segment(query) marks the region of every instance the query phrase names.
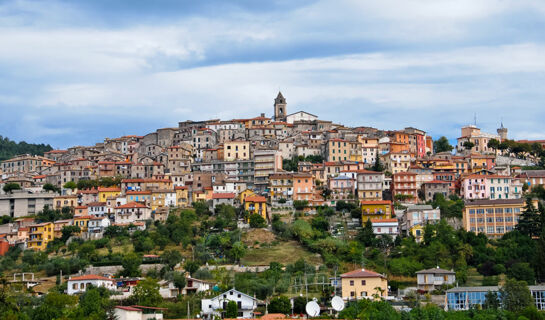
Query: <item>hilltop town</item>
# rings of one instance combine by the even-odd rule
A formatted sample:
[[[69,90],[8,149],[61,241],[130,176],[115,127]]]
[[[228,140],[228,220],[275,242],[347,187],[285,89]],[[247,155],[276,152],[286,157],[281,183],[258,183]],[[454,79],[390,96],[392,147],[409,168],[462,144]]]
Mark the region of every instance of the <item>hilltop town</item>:
[[[414,311],[454,313],[477,308],[492,315],[504,312],[518,314],[545,309],[545,225],[542,221],[545,175],[545,140],[512,140],[502,122],[495,133],[484,132],[474,124],[462,127],[453,147],[446,137],[432,137],[422,128],[409,127],[391,131],[366,126],[346,127],[305,111],[290,112],[286,98],[279,92],[273,103],[273,115],[227,120],[180,121],[177,127],[159,129],[143,136],[132,135],[106,139],[91,146],[78,146],[36,154],[22,154],[0,162],[0,267],[5,295],[17,303],[2,305],[3,314],[42,313],[46,318],[81,317],[132,319],[203,317],[283,319],[289,317],[318,316],[307,303],[315,301],[322,316],[354,318],[376,309],[394,319]],[[342,308],[331,303],[333,296],[342,298]],[[516,297],[520,303],[509,301],[506,297]],[[93,303],[101,308],[84,309]]]

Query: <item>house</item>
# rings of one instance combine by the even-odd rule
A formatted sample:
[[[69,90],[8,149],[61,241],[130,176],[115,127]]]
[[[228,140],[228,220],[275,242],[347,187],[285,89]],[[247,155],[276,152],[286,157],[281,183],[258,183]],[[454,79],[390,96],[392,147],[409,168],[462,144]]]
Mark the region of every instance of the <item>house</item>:
[[[399,224],[397,219],[393,218],[391,219],[371,219],[371,221],[373,228],[373,233],[376,235],[388,235],[394,238],[398,236],[399,232]]]
[[[246,211],[250,212],[250,214],[260,214],[264,219],[268,219],[267,212],[267,199],[262,196],[254,195],[252,196],[247,196],[244,200],[244,207]]]
[[[213,283],[208,281],[187,277],[186,282],[186,286],[182,290],[182,294],[185,295],[189,293],[193,293],[204,292],[211,290]]]
[[[499,286],[483,286],[481,287],[457,287],[447,290],[445,296],[445,305],[447,310],[468,310],[471,308],[482,307],[486,299],[487,292],[499,293]],[[533,298],[536,308],[541,311],[545,310],[545,285],[529,285],[528,288]]]
[[[93,217],[89,219],[88,224],[87,231],[89,235],[89,238],[92,239],[101,238],[104,231],[111,223],[110,219],[107,217],[103,216],[101,217]]]
[[[433,200],[435,195],[438,194],[442,194],[446,199],[449,193],[449,183],[445,181],[437,180],[431,180],[433,181],[426,182],[422,184],[422,191],[424,195],[425,201],[431,201]]]
[[[214,208],[219,205],[221,204],[234,205],[234,201],[236,196],[234,193],[213,193],[212,196],[212,204]]]
[[[417,203],[418,199],[418,189],[416,184],[416,180],[417,174],[413,172],[401,172],[393,174],[392,189],[392,195],[394,199],[398,199],[403,202]]]
[[[361,269],[357,269],[347,273],[341,274],[341,297],[345,300],[355,300],[363,298],[371,298],[374,294],[378,294],[381,297],[388,297],[388,283],[386,277],[383,275],[367,269]]]
[[[382,186],[384,179],[384,173],[366,170],[357,170],[356,173],[357,188],[358,198],[361,200],[382,200]]]
[[[438,267],[430,269],[417,271],[416,273],[417,277],[417,289],[427,291],[432,291],[444,285],[452,285],[456,282],[455,272],[451,270],[445,270]]]
[[[27,248],[39,251],[44,251],[47,247],[48,243],[54,240],[54,224],[51,222],[36,224],[29,226],[29,237],[27,243]]]
[[[225,312],[227,305],[231,300],[237,303],[238,311],[238,318],[254,318],[254,311],[257,307],[258,300],[255,298],[234,289],[232,289],[211,299],[201,299],[201,313],[202,319],[209,320],[213,319],[217,316],[224,318]]]
[[[163,311],[167,309],[164,308],[152,307],[133,305],[135,306],[115,306],[114,311],[114,318],[118,320],[141,320],[156,319],[158,320],[163,319]]]
[[[401,231],[406,234],[412,229],[412,233],[418,241],[420,233],[416,231],[421,228],[414,228],[415,226],[419,226],[423,229],[424,226],[429,223],[435,224],[435,223],[439,222],[441,217],[439,208],[434,209],[431,205],[418,205],[410,204],[406,205],[406,209],[399,215],[400,225]]]
[[[116,283],[114,279],[96,275],[89,274],[91,275],[85,275],[74,277],[70,277],[67,282],[67,294],[72,295],[80,293],[85,292],[87,288],[91,285],[95,287],[104,287],[110,290],[114,290],[117,288]]]
[[[373,201],[360,201],[362,213],[362,220],[363,226],[367,220],[371,219],[376,220],[385,219],[389,219],[392,217],[393,209],[392,202],[388,200],[377,200]]]
[[[141,203],[135,202],[130,202],[124,205],[118,206],[115,209],[115,223],[129,223],[138,221],[147,220],[151,219],[151,209],[146,205]]]
[[[465,206],[463,212],[463,228],[467,231],[478,233],[483,233],[490,237],[500,237],[505,233],[512,231],[518,223],[520,215],[523,212],[525,205],[524,199],[504,199],[492,200],[482,199],[480,200],[465,200]]]

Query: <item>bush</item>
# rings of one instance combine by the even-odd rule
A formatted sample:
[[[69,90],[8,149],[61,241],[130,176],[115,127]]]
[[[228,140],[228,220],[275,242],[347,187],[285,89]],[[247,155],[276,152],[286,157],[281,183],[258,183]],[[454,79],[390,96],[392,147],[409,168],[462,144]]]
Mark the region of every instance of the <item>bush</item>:
[[[251,228],[263,228],[267,226],[267,224],[264,218],[259,214],[258,214],[255,213],[250,215],[249,222]]]

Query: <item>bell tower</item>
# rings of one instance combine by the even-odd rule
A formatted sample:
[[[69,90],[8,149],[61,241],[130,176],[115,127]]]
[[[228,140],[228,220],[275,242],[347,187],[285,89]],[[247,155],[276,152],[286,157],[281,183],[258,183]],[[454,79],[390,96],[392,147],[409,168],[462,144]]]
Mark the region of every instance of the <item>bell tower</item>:
[[[507,140],[508,129],[503,126],[503,122],[501,122],[501,124],[500,128],[497,129],[497,132],[500,137],[501,140],[500,141],[502,142],[506,140]]]
[[[274,117],[275,121],[286,121],[287,110],[287,105],[286,100],[283,96],[280,90],[274,102]]]

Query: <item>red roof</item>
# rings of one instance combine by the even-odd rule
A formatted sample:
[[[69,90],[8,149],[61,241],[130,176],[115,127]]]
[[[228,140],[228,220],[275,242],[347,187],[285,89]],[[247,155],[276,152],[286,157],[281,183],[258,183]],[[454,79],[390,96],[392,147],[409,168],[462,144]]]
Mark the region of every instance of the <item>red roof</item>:
[[[391,219],[371,219],[372,224],[373,223],[388,222],[398,222],[398,220],[394,218],[389,218]]]
[[[127,191],[126,194],[129,195],[149,195],[153,192],[149,191]]]
[[[256,195],[254,195],[246,197],[244,201],[249,202],[265,202],[268,200],[265,197]]]
[[[360,269],[358,269],[353,271],[346,273],[340,275],[341,278],[370,278],[381,277],[383,278],[384,276],[380,274],[370,270]]]
[[[38,176],[34,176],[33,179],[42,179],[48,177],[45,175],[36,175]]]
[[[448,182],[439,180],[431,180],[433,181],[424,182],[424,184],[448,184]]]
[[[88,207],[92,207],[105,206],[106,204],[106,202],[91,202],[93,203],[88,203],[87,205]]]
[[[175,186],[175,190],[184,190],[189,188],[186,186]]]
[[[235,194],[233,193],[214,193],[213,195],[212,193],[212,198],[215,199],[233,199],[235,198]]]
[[[121,192],[121,189],[117,187],[99,187],[98,190],[100,192]]]
[[[89,274],[91,275],[86,275],[75,277],[70,278],[69,281],[74,281],[91,280],[97,280],[112,281],[116,281],[113,279],[97,275]]]
[[[139,178],[135,179],[124,179],[123,178],[122,183],[147,183],[147,182],[151,183],[156,182],[171,182],[171,180],[167,179],[144,179]]]
[[[124,205],[118,206],[117,205],[116,209],[133,208],[147,208],[147,206],[141,203],[135,202],[130,202]]]
[[[142,312],[142,310],[141,309],[133,308],[135,307],[125,306],[115,306],[115,308],[128,311],[133,311]]]

